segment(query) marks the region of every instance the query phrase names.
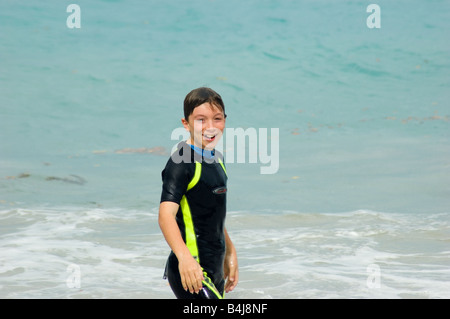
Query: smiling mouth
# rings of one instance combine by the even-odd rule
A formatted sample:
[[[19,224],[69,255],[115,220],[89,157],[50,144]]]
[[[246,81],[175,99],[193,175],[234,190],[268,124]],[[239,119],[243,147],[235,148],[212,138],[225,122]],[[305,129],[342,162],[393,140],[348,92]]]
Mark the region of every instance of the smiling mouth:
[[[216,135],[214,134],[203,134],[203,138],[207,141],[213,141],[215,139]]]

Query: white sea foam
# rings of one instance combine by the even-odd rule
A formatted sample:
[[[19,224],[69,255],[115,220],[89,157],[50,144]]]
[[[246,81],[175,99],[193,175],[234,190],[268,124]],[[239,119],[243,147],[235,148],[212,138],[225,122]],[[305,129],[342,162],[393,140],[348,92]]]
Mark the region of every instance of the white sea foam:
[[[53,209],[2,211],[2,226],[10,228],[8,233],[2,233],[1,242],[1,261],[0,268],[1,296],[19,298],[47,297],[51,298],[80,297],[98,297],[102,298],[125,297],[154,297],[159,294],[158,290],[166,285],[161,281],[167,248],[160,236],[155,236],[155,214],[122,210],[104,210],[100,209],[84,210],[69,208]],[[66,280],[70,275],[67,271],[68,265],[80,266],[81,284],[79,289],[71,289],[67,287]],[[27,227],[16,227],[18,218],[28,222]],[[8,225],[8,218],[4,216],[8,216],[15,221]],[[167,290],[165,296],[170,296]]]
[[[228,298],[448,298],[450,289],[449,274],[450,252],[448,251],[450,214],[423,216],[360,211],[338,214],[299,213],[291,212],[232,212],[228,214],[227,227],[238,251],[240,268],[240,284]],[[117,209],[54,208],[0,210],[2,230],[0,241],[0,295],[4,298],[173,298],[170,289],[162,278],[165,263],[169,250],[158,227],[156,211],[144,211]],[[67,284],[73,275],[72,265],[79,267],[79,287]],[[370,286],[370,276],[378,276],[378,286]],[[423,245],[410,247],[416,241]],[[379,273],[370,273],[371,268]]]
[[[253,281],[244,283],[253,288],[252,292],[238,290],[238,296],[245,296],[248,292],[256,298],[270,296],[274,298],[448,298],[450,285],[448,265],[450,261],[445,242],[449,241],[449,214],[441,214],[432,216],[422,215],[388,214],[361,210],[355,212],[339,214],[307,214],[289,213],[252,215],[254,219],[248,229],[237,230],[234,234],[241,257],[240,261],[242,272],[249,273]],[[370,285],[371,276],[378,276],[378,285]],[[256,229],[260,221],[265,225],[263,229]],[[412,248],[415,241],[419,241],[423,245]],[[266,286],[257,284],[271,282]],[[272,224],[271,229],[266,228],[268,224]],[[288,220],[290,227],[285,226]],[[252,219],[247,216],[242,219]],[[375,274],[369,271],[376,270]]]

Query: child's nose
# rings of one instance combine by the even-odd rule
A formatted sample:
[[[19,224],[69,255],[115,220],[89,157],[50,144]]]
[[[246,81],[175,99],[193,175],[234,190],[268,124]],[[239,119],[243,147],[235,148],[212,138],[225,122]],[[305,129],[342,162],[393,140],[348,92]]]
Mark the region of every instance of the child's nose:
[[[212,119],[209,119],[205,121],[205,129],[214,128],[214,124]]]

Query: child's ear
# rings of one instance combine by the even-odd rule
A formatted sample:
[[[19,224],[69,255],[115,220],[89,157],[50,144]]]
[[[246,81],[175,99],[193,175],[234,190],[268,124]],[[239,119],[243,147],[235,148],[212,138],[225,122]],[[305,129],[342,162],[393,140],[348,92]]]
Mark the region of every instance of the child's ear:
[[[189,132],[190,132],[189,125],[188,121],[184,118],[182,118],[181,121],[185,129]]]

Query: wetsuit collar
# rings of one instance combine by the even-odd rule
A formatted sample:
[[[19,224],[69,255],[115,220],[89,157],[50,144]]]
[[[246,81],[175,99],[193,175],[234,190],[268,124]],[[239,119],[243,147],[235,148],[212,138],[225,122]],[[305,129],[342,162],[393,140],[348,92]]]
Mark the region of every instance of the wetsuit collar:
[[[192,149],[197,153],[205,158],[209,159],[213,159],[215,155],[215,150],[206,150],[194,145],[190,144],[189,144]]]

